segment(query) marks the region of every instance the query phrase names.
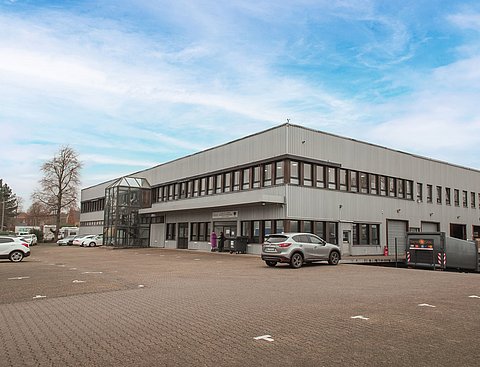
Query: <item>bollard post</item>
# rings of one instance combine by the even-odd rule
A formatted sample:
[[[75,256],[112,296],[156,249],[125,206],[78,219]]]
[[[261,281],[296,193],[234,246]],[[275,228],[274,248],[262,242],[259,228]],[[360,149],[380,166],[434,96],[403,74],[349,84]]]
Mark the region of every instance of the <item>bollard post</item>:
[[[395,238],[395,267],[398,267],[398,262],[397,251],[398,253],[397,248],[397,240],[399,239]]]

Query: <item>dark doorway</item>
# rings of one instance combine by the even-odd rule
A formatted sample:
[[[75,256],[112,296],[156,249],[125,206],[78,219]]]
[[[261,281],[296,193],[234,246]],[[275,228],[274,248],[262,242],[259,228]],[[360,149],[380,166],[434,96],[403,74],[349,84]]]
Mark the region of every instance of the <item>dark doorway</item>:
[[[466,240],[466,225],[462,224],[455,224],[451,223],[450,226],[450,236],[452,237],[461,239]]]
[[[188,223],[179,223],[178,226],[178,231],[177,248],[180,249],[188,249]]]

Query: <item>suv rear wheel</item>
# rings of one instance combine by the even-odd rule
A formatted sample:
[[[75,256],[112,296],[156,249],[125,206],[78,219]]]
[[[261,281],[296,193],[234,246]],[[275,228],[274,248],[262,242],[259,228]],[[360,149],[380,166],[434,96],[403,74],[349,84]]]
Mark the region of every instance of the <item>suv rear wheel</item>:
[[[296,269],[300,268],[303,264],[303,256],[299,253],[297,252],[293,254],[290,260],[290,265],[291,267]]]
[[[24,256],[22,251],[16,250],[18,251],[13,251],[9,256],[10,261],[14,262],[18,262],[22,261],[22,260]]]

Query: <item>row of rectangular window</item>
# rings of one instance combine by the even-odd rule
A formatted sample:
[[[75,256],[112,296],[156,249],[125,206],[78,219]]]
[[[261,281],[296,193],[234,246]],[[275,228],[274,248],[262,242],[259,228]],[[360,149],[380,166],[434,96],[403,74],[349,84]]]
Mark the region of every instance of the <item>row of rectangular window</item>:
[[[175,200],[236,191],[253,189],[263,187],[267,187],[284,183],[284,161],[277,161],[279,162],[268,163],[231,172],[227,172],[209,176],[153,188],[153,202],[158,202]]]
[[[292,232],[303,232],[315,234],[330,243],[337,244],[338,242],[337,236],[338,228],[338,222],[316,221],[294,220],[263,220],[261,221],[241,221],[241,235],[248,238],[249,243],[263,243],[266,236],[273,233]]]
[[[89,226],[103,226],[104,224],[104,220],[97,220],[95,221],[84,221],[80,222],[80,226],[82,227]]]
[[[447,187],[443,188],[442,186],[436,186],[436,204],[443,204],[443,192],[445,197],[445,205],[451,205],[451,188]],[[478,194],[478,207],[480,210],[480,193],[470,192],[470,207],[474,209],[477,207],[476,200]],[[433,203],[433,185],[427,183],[426,188],[426,203]],[[454,206],[460,207],[460,189],[453,189],[453,200]],[[417,202],[423,202],[423,183],[417,183]],[[464,208],[468,208],[468,191],[462,189],[462,205]]]
[[[267,235],[274,233],[291,232],[300,232],[313,233],[324,239],[328,242],[338,244],[337,234],[338,230],[338,222],[316,221],[288,220],[262,220],[260,221],[241,221],[241,235],[247,237],[249,243],[262,243]],[[192,222],[190,225],[190,235],[189,237],[191,241],[210,241],[211,226],[211,222]],[[167,223],[166,240],[176,240],[176,223]]]
[[[329,189],[400,198],[409,200],[413,200],[413,181],[404,179],[370,173],[359,171],[292,160],[282,160],[237,170],[153,188],[153,202],[160,202],[243,190],[247,190],[286,183],[294,185],[310,186]],[[85,213],[104,210],[105,198],[81,202],[81,213]],[[470,208],[476,208],[476,199],[478,194],[478,205],[480,209],[480,193],[470,192]],[[433,203],[433,185],[426,184],[426,203]],[[436,186],[436,203],[443,204],[443,186]],[[423,202],[423,183],[417,183],[417,202]],[[460,190],[454,188],[453,195],[454,206],[460,206]],[[451,188],[445,187],[444,195],[446,205],[451,205]],[[462,190],[462,206],[468,208],[468,191]]]
[[[98,211],[102,211],[104,210],[105,202],[105,198],[98,198],[100,199],[96,199],[82,202],[81,205],[81,213],[86,213]]]
[[[241,221],[241,235],[247,237],[251,243],[262,243],[266,235],[273,233],[283,233],[287,227],[289,232],[304,232],[316,234],[328,242],[337,244],[337,237],[336,222],[330,222],[308,221],[294,220],[265,220],[261,221]],[[378,245],[379,231],[379,224],[354,224],[353,233],[353,244],[360,244],[364,245],[369,244],[374,245]],[[208,241],[211,227],[210,222],[195,222],[190,224],[190,241]],[[145,216],[141,216],[142,223],[164,223],[164,216],[152,218]],[[167,226],[167,239],[175,239],[175,224],[169,223]],[[85,221],[81,222],[81,226],[103,226],[104,222],[102,219],[97,221]]]
[[[292,220],[287,221],[281,220],[265,220],[261,221],[241,221],[241,235],[247,237],[251,243],[261,243],[267,235],[274,233],[281,233],[285,231],[285,227],[288,226],[290,232],[300,232],[313,233],[331,243],[337,243],[337,222],[310,221]],[[353,245],[379,245],[380,224],[376,224],[355,223],[353,226]],[[210,241],[211,226],[211,222],[192,222],[190,225],[190,241]],[[167,226],[167,239],[175,239],[175,224],[169,223]],[[96,221],[85,221],[81,222],[81,226],[103,226],[104,220],[98,220]],[[163,222],[163,217],[159,217],[159,222]]]
[[[367,194],[387,196],[411,200],[413,199],[413,181],[409,180],[359,171],[342,168],[333,167],[296,161],[290,161],[290,183],[295,185],[310,186]]]
[[[190,224],[190,240],[193,241],[210,241],[211,226],[211,222],[194,222]]]
[[[404,179],[353,170],[291,160],[285,160],[254,166],[231,172],[227,172],[191,180],[164,185],[153,189],[153,203],[222,193],[266,187],[287,183],[294,185],[309,186],[329,189],[400,198],[409,200],[413,200],[413,181]]]

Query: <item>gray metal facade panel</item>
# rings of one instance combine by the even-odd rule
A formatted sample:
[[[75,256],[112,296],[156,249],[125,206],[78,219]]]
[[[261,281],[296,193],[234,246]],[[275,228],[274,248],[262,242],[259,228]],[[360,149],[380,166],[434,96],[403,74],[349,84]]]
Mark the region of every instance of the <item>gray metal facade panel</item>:
[[[465,223],[468,235],[472,225],[479,225],[480,217],[478,198],[480,191],[480,171],[473,170],[345,138],[292,125],[284,125],[241,139],[137,173],[136,176],[146,177],[151,186],[230,168],[286,154],[339,164],[345,168],[407,179],[414,181],[413,198],[416,198],[416,181],[423,184],[423,202],[418,203],[414,200],[407,200],[324,189],[319,189],[295,186],[279,186],[272,190],[281,190],[272,194],[288,197],[286,217],[294,219],[317,220],[345,220],[359,222],[381,223],[381,243],[386,241],[386,218],[404,220],[408,219],[410,227],[421,227],[421,221],[429,220],[442,223],[440,230],[449,231],[448,223]],[[226,207],[262,201],[263,189],[183,200],[162,204],[155,204],[149,212],[165,210],[186,210],[183,214],[187,219],[190,209]],[[82,190],[82,201],[103,197],[105,189],[114,180]],[[452,206],[445,205],[445,197],[442,205],[436,204],[435,186],[442,186],[443,193],[446,187],[451,188]],[[453,206],[453,189],[468,190],[468,208]],[[251,209],[250,218],[269,219],[272,213]],[[103,212],[81,214],[81,220],[103,220]],[[433,203],[426,203],[426,184],[433,185]],[[470,207],[470,192],[475,192],[477,201],[474,209]]]
[[[87,188],[81,190],[81,202],[103,197],[105,196],[105,188],[115,181],[116,180],[110,180],[110,181],[103,183]]]
[[[165,223],[194,222],[203,222],[234,221],[238,223],[245,220],[273,220],[283,218],[284,213],[283,211],[283,207],[278,205],[266,205],[265,207],[239,206],[232,206],[221,210],[224,211],[230,210],[238,212],[238,218],[222,219],[213,219],[212,215],[216,210],[211,208],[202,210],[183,211],[167,213],[165,215]]]
[[[284,125],[226,144],[136,173],[135,176],[146,177],[151,186],[204,174],[278,156],[288,153],[294,155],[317,160],[341,164],[345,168],[403,178],[426,184],[436,185],[470,191],[480,192],[480,172],[440,162],[337,136],[292,125]],[[82,191],[82,202],[100,196],[110,182],[98,185]]]
[[[232,206],[233,205],[258,204],[262,202],[269,203],[275,203],[279,204],[285,202],[285,186],[273,186],[269,188],[257,189],[245,191],[232,192],[228,193],[204,196],[186,199],[163,202],[153,204],[151,208],[142,209],[139,213],[148,213],[172,211],[182,210],[186,210]]]
[[[82,213],[81,216],[81,221],[93,221],[104,220],[104,211],[94,211],[96,212]]]
[[[427,222],[422,222],[421,225],[421,231],[424,232],[437,232],[438,230],[438,225],[437,223]]]
[[[81,226],[79,229],[79,235],[99,234],[102,234],[103,232],[103,227],[101,226]]]
[[[480,192],[480,171],[461,167],[370,144],[296,126],[289,126],[288,133],[289,146],[288,150],[291,155],[303,156],[313,159],[327,161],[340,164],[345,168],[403,178],[426,184],[431,184],[445,187],[465,189],[471,191]]]
[[[138,173],[136,176],[146,177],[151,185],[156,185],[164,182],[168,182],[194,176],[207,174],[213,172],[241,165],[245,165],[255,161],[264,160],[273,157],[285,154],[285,145],[284,128],[277,128],[223,145],[170,162]]]
[[[288,217],[294,219],[325,220],[333,221],[348,220],[360,222],[383,223],[387,217],[403,217],[407,212],[405,206],[410,208],[407,214],[413,214],[417,204],[412,201],[403,200],[373,195],[369,195],[354,193],[343,191],[289,185],[287,191],[287,205]],[[405,208],[397,213],[399,207]]]

